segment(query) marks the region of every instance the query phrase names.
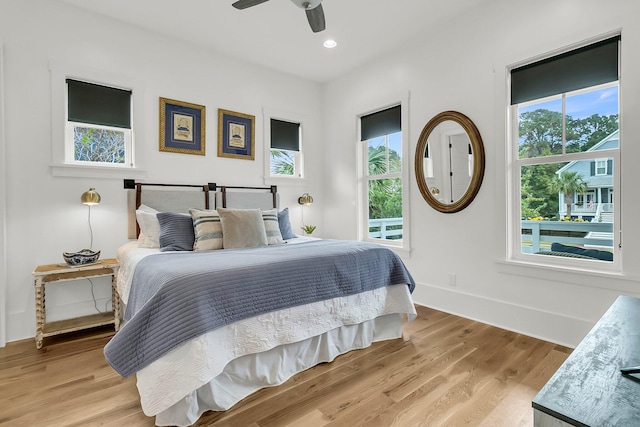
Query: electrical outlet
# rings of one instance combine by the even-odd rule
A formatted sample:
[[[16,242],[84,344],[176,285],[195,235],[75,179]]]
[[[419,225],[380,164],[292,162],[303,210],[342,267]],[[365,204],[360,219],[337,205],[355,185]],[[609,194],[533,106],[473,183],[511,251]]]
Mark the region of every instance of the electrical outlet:
[[[456,286],[456,274],[454,273],[449,273],[449,278],[448,282],[450,286]]]

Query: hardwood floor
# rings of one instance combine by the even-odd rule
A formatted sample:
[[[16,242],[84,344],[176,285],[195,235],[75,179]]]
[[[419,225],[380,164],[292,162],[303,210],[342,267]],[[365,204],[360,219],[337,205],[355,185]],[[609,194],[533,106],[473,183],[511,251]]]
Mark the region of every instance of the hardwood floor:
[[[322,364],[297,375],[279,387],[260,390],[227,412],[205,412],[196,425],[252,427],[273,426],[365,426],[369,427],[408,426],[532,426],[531,400],[572,351],[567,348],[427,308],[418,307],[419,318],[405,326],[403,339],[377,343],[366,349],[348,353],[327,364]],[[63,337],[46,339],[44,349],[37,351],[33,340],[10,343],[0,351],[0,426],[154,426],[154,419],[145,416],[141,410],[134,377],[123,379],[105,362],[102,350],[112,333],[107,328]]]

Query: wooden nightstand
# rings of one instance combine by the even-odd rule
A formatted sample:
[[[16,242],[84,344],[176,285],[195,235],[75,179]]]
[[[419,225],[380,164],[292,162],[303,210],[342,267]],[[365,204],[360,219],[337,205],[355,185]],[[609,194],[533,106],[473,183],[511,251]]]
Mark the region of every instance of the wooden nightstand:
[[[115,331],[119,331],[120,323],[120,306],[116,286],[116,280],[119,264],[115,258],[101,260],[94,264],[77,267],[71,267],[61,264],[38,265],[33,271],[35,290],[36,316],[36,345],[38,349],[42,348],[44,338],[60,334],[82,330],[88,328],[111,324],[114,324]],[[112,276],[112,304],[113,310],[105,313],[100,313],[46,323],[45,294],[45,286],[54,283],[89,278],[103,277],[104,276]]]

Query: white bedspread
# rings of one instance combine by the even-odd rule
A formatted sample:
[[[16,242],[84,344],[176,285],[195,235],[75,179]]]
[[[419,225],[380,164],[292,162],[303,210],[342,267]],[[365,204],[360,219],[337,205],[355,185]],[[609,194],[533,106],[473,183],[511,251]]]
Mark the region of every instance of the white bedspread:
[[[129,298],[130,289],[133,276],[137,263],[145,257],[149,255],[162,253],[159,249],[145,248],[138,248],[138,240],[127,243],[118,248],[116,255],[120,266],[117,277],[117,288],[118,294],[122,303],[126,304]]]
[[[397,313],[406,313],[411,321],[417,314],[407,286],[391,286],[341,298],[337,298],[264,314],[237,322],[210,332],[181,345],[137,373],[137,384],[144,413],[150,417],[168,409],[186,396],[218,376],[229,362],[244,355],[260,353],[284,344],[299,342],[346,325],[356,325],[383,315]],[[159,252],[159,250],[138,248],[135,241],[122,246],[117,253],[121,266],[119,270],[117,288],[123,302],[127,302],[135,265],[144,257]]]

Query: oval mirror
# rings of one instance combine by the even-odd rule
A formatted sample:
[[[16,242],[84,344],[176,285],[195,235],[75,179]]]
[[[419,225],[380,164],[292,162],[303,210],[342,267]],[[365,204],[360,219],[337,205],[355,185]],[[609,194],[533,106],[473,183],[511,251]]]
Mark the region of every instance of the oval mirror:
[[[485,158],[484,148],[480,134],[474,123],[464,114],[454,111],[445,111],[432,118],[424,127],[419,137],[416,149],[414,166],[417,183],[421,193],[426,202],[435,209],[441,212],[450,213],[458,212],[466,207],[473,201],[479,190],[484,176]]]

